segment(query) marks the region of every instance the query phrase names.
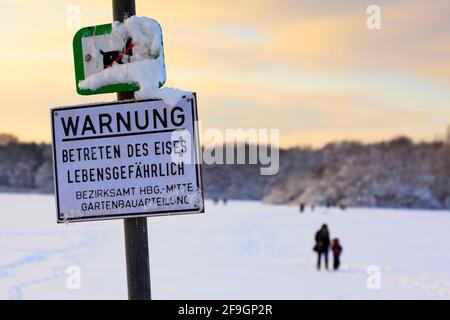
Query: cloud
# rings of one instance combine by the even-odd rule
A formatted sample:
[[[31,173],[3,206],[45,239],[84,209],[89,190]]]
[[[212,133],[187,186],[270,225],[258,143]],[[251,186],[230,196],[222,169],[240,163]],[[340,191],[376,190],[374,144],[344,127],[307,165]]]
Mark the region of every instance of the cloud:
[[[275,88],[261,85],[237,83],[232,81],[226,81],[216,78],[211,78],[208,84],[200,82],[195,84],[199,91],[200,115],[205,128],[271,128],[280,129],[282,145],[305,143],[317,145],[336,139],[351,139],[376,140],[394,135],[408,134],[415,138],[425,136],[430,137],[429,132],[430,115],[427,111],[413,110],[386,101],[382,101],[363,92],[313,92]],[[291,139],[295,136],[304,137],[296,143]],[[302,139],[307,136],[309,141]]]

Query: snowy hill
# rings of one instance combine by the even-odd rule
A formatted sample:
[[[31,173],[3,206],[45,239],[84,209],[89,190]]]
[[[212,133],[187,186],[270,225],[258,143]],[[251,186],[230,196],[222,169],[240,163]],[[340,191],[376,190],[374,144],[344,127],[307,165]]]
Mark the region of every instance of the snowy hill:
[[[251,165],[214,165],[204,166],[206,195],[212,198],[226,197],[236,199],[260,199],[267,203],[278,204],[294,204],[303,203],[311,205],[326,204],[354,207],[426,208],[431,209],[439,209],[450,208],[450,145],[442,143],[414,143],[406,138],[398,138],[387,142],[368,144],[362,144],[354,142],[344,142],[330,144],[321,149],[299,148],[280,150],[280,170],[276,176],[259,176],[259,166]]]
[[[207,201],[205,215],[149,218],[151,270],[153,295],[155,299],[307,299],[311,298],[330,299],[429,299],[450,299],[450,236],[450,213],[445,211],[419,211],[368,209],[328,210],[320,208],[300,214],[296,206],[276,206],[247,201],[230,201],[227,206]],[[67,299],[126,299],[126,286],[123,235],[123,224],[121,220],[61,225],[56,224],[54,197],[45,195],[1,195],[2,219],[0,226],[0,299],[42,299],[46,298]],[[342,268],[339,272],[315,270],[315,256],[312,250],[314,233],[322,223],[328,223],[332,237],[339,237],[343,245]],[[66,270],[71,264],[81,267],[81,290],[68,290],[66,286],[67,277]],[[381,288],[369,290],[367,282],[370,278],[368,267],[375,265],[381,272]]]

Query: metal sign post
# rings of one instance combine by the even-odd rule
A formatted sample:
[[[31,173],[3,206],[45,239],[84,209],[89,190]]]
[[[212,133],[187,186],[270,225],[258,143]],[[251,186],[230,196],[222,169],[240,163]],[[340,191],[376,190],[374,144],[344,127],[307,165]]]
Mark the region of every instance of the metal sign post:
[[[80,84],[116,64],[137,63],[147,59],[157,61],[158,74],[154,75],[155,88],[163,86],[166,79],[161,27],[154,19],[135,17],[135,0],[113,0],[113,20],[123,22],[130,17],[132,21],[153,21],[147,30],[152,32],[153,41],[161,41],[157,55],[146,49],[147,55],[134,55],[134,50],[141,50],[139,42],[133,44],[132,32],[111,42],[115,35],[114,24],[105,24],[82,28],[75,34],[73,45],[77,92],[83,95],[117,92],[117,101],[113,102],[51,108],[53,158],[56,196],[57,222],[62,223],[116,219],[124,219],[124,232],[128,293],[129,300],[151,300],[151,291],[147,217],[169,215],[205,213],[202,179],[196,93],[178,92],[176,105],[170,105],[166,100],[150,97],[136,101],[134,92],[140,89],[139,84],[122,80],[114,80],[96,88]]]
[[[151,300],[150,266],[149,255],[147,218],[143,217],[141,218],[134,218],[124,219],[124,228],[125,248],[127,276],[128,300]],[[113,20],[122,22],[127,18],[136,15],[135,0],[113,0]],[[120,92],[116,94],[119,101],[123,100],[134,99],[134,92]]]

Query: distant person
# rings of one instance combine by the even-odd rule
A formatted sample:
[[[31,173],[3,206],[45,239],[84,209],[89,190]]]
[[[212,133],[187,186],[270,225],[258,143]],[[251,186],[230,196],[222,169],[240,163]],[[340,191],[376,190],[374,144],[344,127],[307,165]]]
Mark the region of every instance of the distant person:
[[[333,269],[337,271],[340,265],[340,256],[343,250],[342,246],[341,246],[338,238],[334,238],[332,244],[331,248],[333,255]]]
[[[314,251],[316,251],[318,255],[317,265],[317,269],[320,270],[321,268],[321,264],[322,256],[324,257],[325,269],[329,270],[328,269],[328,253],[330,246],[330,240],[328,228],[326,224],[323,224],[320,230],[317,231],[315,235],[315,241],[316,243],[314,247]]]
[[[226,205],[228,200],[227,198],[223,198],[223,202],[225,206]]]
[[[299,209],[301,213],[303,213],[305,208],[305,207],[304,203],[300,203],[299,205]]]
[[[214,204],[218,204],[219,200],[218,198],[214,198],[213,200]]]

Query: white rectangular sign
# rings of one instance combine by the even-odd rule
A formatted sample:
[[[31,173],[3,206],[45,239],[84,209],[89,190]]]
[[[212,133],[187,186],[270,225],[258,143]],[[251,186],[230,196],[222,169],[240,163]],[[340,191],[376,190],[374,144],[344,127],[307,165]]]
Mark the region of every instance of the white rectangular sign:
[[[204,206],[198,133],[196,95],[183,98],[174,108],[167,105],[161,100],[131,101],[57,108],[51,110],[57,218],[58,223],[146,216],[165,215],[204,212]]]

